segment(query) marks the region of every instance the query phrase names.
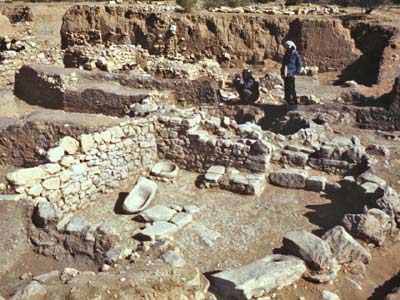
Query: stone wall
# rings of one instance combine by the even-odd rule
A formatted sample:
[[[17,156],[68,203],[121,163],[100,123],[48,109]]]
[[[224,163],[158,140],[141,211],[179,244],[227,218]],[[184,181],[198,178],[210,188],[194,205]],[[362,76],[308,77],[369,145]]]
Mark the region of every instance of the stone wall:
[[[222,166],[235,168],[246,171],[260,173],[264,173],[269,165],[274,146],[261,139],[255,139],[243,138],[235,135],[235,131],[236,123],[231,123],[228,117],[223,119],[210,117],[200,113],[194,113],[189,115],[175,116],[170,117],[165,115],[159,117],[160,128],[157,141],[159,157],[174,161],[181,167],[190,170],[200,172],[204,172],[210,167],[217,164]]]
[[[157,156],[155,129],[155,118],[137,119],[128,121],[102,131],[89,134],[83,134],[77,139],[68,136],[61,139],[57,147],[49,149],[47,154],[48,163],[32,168],[18,170],[7,175],[7,178],[17,193],[26,195],[37,201],[49,201],[55,204],[63,210],[74,210],[86,206],[90,200],[95,200],[98,193],[106,193],[111,189],[120,185],[123,180],[141,172],[152,165]]]

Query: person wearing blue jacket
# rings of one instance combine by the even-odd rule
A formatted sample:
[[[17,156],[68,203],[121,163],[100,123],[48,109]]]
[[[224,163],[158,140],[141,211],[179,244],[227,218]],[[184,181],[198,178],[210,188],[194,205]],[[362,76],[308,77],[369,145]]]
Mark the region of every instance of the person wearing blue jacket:
[[[285,47],[286,51],[283,59],[281,71],[281,75],[284,80],[285,100],[287,104],[288,110],[296,110],[298,105],[297,99],[295,81],[295,76],[301,72],[302,68],[301,58],[299,54],[296,49],[296,45],[291,41],[285,41]]]

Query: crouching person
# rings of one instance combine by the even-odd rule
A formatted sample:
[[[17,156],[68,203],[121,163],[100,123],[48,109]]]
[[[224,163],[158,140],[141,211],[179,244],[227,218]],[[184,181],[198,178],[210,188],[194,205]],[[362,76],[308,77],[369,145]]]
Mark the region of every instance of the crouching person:
[[[252,74],[252,71],[249,69],[244,69],[242,73],[242,78],[240,75],[236,75],[234,81],[233,80],[233,85],[238,93],[239,93],[241,102],[245,103],[246,104],[251,104],[257,101],[259,97],[259,84],[255,79]]]
[[[283,59],[281,71],[281,75],[284,80],[285,102],[286,100],[288,110],[296,110],[298,105],[297,98],[295,80],[295,76],[301,72],[302,68],[301,58],[299,54],[296,49],[296,45],[291,41],[285,41],[285,47],[286,51]]]

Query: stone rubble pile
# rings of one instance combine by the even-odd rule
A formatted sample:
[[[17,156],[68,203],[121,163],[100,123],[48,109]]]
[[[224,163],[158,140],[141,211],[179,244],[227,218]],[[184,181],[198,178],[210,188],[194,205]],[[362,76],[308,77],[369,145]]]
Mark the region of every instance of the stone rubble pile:
[[[232,13],[236,14],[251,13],[263,14],[274,15],[324,15],[322,16],[333,15],[345,14],[348,12],[346,9],[342,9],[338,7],[332,6],[328,7],[312,6],[304,7],[296,9],[288,8],[275,7],[271,8],[263,8],[251,6],[233,8],[225,6],[220,6],[222,7],[211,8],[208,10],[212,12],[227,13]]]
[[[130,255],[136,248],[136,243],[129,241],[125,241],[125,247],[120,246],[122,241],[118,233],[110,226],[103,224],[94,224],[86,220],[79,218],[74,218],[70,215],[66,215],[52,203],[40,201],[34,209],[32,218],[33,222],[31,226],[30,237],[32,243],[37,252],[44,255],[54,257],[59,259],[71,256],[80,256],[88,258],[94,261],[100,265],[106,262],[113,263]]]
[[[122,70],[130,66],[137,66],[138,62],[141,58],[149,55],[147,51],[140,46],[138,46],[127,44],[123,45],[111,45],[107,47],[102,45],[96,46],[75,46],[66,49],[63,60],[65,68],[81,68],[87,70],[93,70],[98,69],[103,71],[112,72],[115,70]],[[144,75],[146,73],[142,70]]]
[[[198,61],[188,60],[178,55],[173,57],[168,57],[150,55],[148,51],[139,46],[128,44],[116,45],[112,44],[108,46],[101,45],[97,46],[76,46],[65,49],[64,64],[66,68],[79,68],[91,71],[96,69],[108,72],[117,72],[128,71],[129,73],[144,76],[150,76],[150,74],[159,78],[179,78],[193,80],[204,77],[212,78],[221,82],[225,79],[221,67],[218,62],[209,59],[205,59]]]
[[[8,85],[14,84],[14,75],[23,65],[28,64],[60,65],[62,64],[62,59],[63,55],[61,50],[57,48],[51,48],[41,47],[39,41],[37,41],[35,36],[29,35],[22,38],[18,38],[9,36],[5,36],[0,39],[0,81]]]
[[[168,78],[183,78],[193,80],[204,77],[215,79],[217,81],[222,83],[225,78],[223,73],[221,67],[218,62],[208,59],[203,59],[197,62],[187,62],[179,60],[173,60],[165,58],[161,56],[162,57],[156,57],[149,59],[145,62],[143,67],[145,71],[157,77]]]

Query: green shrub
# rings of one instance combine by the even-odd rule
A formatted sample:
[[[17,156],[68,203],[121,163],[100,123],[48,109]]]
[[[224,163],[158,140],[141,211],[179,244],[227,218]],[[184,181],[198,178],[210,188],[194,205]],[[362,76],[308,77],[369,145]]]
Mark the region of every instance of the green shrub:
[[[191,12],[191,11],[197,3],[197,0],[176,0],[176,3],[182,7],[186,12]]]

